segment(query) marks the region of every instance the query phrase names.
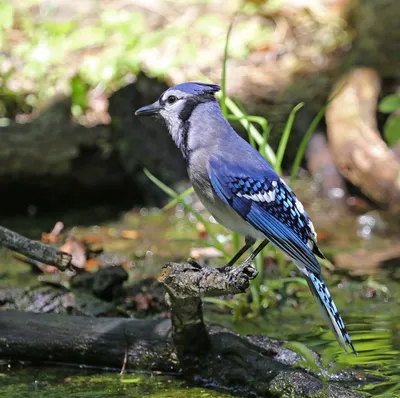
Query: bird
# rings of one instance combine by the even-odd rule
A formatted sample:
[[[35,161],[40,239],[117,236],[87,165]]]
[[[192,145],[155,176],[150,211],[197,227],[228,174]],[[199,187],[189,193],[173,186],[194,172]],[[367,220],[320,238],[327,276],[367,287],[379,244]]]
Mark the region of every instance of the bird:
[[[312,222],[305,209],[292,190],[276,172],[264,157],[235,131],[224,116],[215,95],[220,89],[219,85],[196,82],[187,82],[168,88],[153,104],[142,107],[134,113],[138,116],[155,116],[163,122],[176,145],[180,150],[184,158],[189,178],[198,197],[217,222],[245,237],[245,244],[233,257],[226,266],[233,266],[243,254],[253,247],[258,239],[262,241],[244,262],[249,265],[269,242],[288,255],[303,274],[326,319],[338,342],[348,352],[349,346],[353,353],[357,354],[343,321],[322,276],[318,258],[325,258],[317,244],[317,235]]]

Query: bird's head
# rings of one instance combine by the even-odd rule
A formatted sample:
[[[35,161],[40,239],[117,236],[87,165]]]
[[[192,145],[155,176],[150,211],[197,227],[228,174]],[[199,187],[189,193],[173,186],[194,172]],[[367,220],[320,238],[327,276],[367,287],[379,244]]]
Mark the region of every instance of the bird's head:
[[[181,124],[183,121],[187,121],[195,107],[200,103],[211,101],[215,101],[214,94],[221,89],[218,85],[192,82],[177,85],[168,89],[152,104],[141,108],[136,111],[134,115],[141,116],[155,115],[163,118],[170,129]]]
[[[168,128],[169,132],[176,144],[181,151],[186,159],[188,152],[189,128],[192,114],[199,104],[212,103],[217,106],[215,97],[215,93],[220,90],[219,85],[191,82],[177,85],[168,89],[152,104],[141,108],[136,111],[134,115],[141,116],[146,116],[150,115],[157,116],[163,120]],[[196,144],[192,142],[190,144]]]

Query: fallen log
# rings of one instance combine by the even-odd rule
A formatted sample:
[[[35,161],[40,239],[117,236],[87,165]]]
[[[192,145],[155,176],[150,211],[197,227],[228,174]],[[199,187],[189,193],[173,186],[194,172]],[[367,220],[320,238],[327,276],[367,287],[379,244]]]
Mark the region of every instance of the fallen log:
[[[400,161],[382,139],[377,127],[376,116],[376,108],[380,87],[379,77],[373,69],[361,68],[352,71],[339,82],[333,92],[334,97],[327,107],[326,118],[329,141],[337,165],[342,175],[363,191],[370,199],[394,212],[400,212],[400,184],[398,183],[400,174]]]
[[[204,324],[200,297],[241,293],[249,287],[249,279],[257,274],[251,267],[243,266],[224,269],[202,268],[197,263],[191,262],[187,264],[167,264],[160,278],[167,290],[172,311],[171,320],[136,320],[120,318],[92,318],[77,316],[72,318],[59,315],[23,313],[11,311],[0,311],[0,359],[40,362],[53,362],[96,366],[129,370],[140,370],[181,373],[189,380],[216,387],[240,390],[242,395],[253,394],[260,396],[282,396],[313,397],[321,393],[326,397],[359,397],[359,395],[336,383],[320,381],[310,370],[290,367],[302,358],[296,353],[283,347],[284,342],[258,336],[241,337],[225,328]],[[333,375],[332,380],[350,380],[355,378],[341,372],[342,376]]]

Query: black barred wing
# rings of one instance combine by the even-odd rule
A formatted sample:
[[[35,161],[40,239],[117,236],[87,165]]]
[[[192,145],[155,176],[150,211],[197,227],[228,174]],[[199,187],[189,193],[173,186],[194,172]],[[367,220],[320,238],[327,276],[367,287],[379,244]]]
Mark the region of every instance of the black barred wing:
[[[273,179],[266,177],[258,178],[242,175],[220,175],[213,169],[210,174],[210,180],[219,197],[229,205],[255,228],[262,232],[269,240],[293,259],[299,267],[304,267],[306,271],[320,272],[320,265],[313,254],[322,255],[316,244],[316,234],[309,218],[303,207],[289,187],[275,174],[277,178]]]

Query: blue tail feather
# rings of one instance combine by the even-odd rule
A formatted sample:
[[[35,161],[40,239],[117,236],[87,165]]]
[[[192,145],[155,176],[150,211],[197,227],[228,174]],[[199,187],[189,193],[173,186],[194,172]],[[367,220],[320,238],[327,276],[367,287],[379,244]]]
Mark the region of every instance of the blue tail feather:
[[[339,342],[347,352],[347,345],[351,347],[351,349],[355,355],[358,355],[353,345],[343,321],[331,296],[321,276],[313,272],[309,272],[307,280],[311,290],[328,321],[330,327]]]

